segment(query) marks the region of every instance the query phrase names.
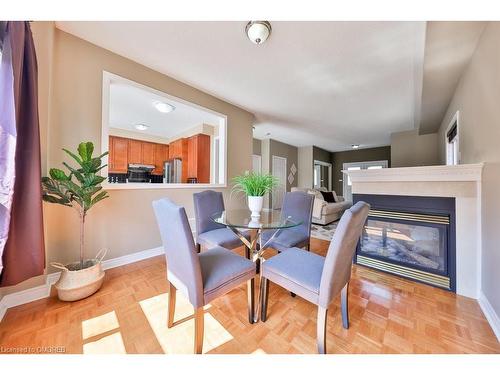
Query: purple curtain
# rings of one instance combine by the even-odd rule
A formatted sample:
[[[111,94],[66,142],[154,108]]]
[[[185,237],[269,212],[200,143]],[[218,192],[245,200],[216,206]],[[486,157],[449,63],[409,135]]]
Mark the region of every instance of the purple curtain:
[[[28,22],[7,22],[6,29],[2,45],[2,62],[0,76],[0,239],[0,287],[14,285],[31,277],[43,274],[45,266],[45,256],[43,232],[40,149],[38,108],[37,63],[33,39]]]

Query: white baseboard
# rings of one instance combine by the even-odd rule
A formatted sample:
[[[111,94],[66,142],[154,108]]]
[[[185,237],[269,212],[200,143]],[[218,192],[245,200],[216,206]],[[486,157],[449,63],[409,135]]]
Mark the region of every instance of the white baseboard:
[[[50,295],[51,286],[59,279],[60,272],[54,272],[56,273],[47,274],[45,284],[17,292],[5,295],[0,301],[0,323],[3,318],[8,308],[24,304],[47,297]],[[159,247],[150,249],[103,261],[102,264],[104,270],[121,266],[164,254],[163,247]]]
[[[500,341],[500,319],[499,317],[482,291],[479,294],[478,302],[485,316],[496,336],[498,341]]]
[[[50,293],[50,284],[48,284],[48,277],[46,283],[41,285],[17,292],[5,295],[0,301],[0,323],[8,308],[20,305],[34,301],[40,299],[48,297]]]
[[[156,248],[150,249],[130,254],[116,258],[105,260],[102,263],[103,268],[104,270],[113,268],[132,263],[142,260],[161,255],[165,254],[164,253],[163,247],[158,247]]]

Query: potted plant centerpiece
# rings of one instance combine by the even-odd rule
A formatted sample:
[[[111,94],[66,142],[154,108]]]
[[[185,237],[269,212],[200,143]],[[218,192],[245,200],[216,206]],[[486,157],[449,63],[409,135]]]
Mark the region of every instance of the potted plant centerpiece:
[[[252,218],[260,218],[260,214],[263,208],[263,199],[265,194],[271,192],[277,186],[278,182],[277,178],[269,174],[264,174],[252,172],[248,172],[244,174],[234,177],[233,180],[234,184],[233,189],[235,191],[242,192],[248,197],[248,205]]]
[[[109,197],[106,191],[102,190],[101,184],[106,178],[96,174],[107,165],[102,163],[103,158],[108,152],[93,158],[94,145],[90,142],[81,142],[78,147],[77,154],[65,149],[62,150],[78,163],[78,167],[74,168],[65,162],[62,163],[68,169],[68,175],[62,169],[51,168],[49,172],[50,177],[42,177],[43,201],[71,207],[78,213],[80,221],[80,261],[64,265],[60,263],[51,263],[51,265],[62,270],[61,275],[55,286],[58,292],[59,299],[66,301],[73,301],[85,298],[96,292],[101,287],[104,277],[101,262],[105,254],[101,251],[92,259],[84,259],[84,230],[86,215],[93,206],[102,200]]]

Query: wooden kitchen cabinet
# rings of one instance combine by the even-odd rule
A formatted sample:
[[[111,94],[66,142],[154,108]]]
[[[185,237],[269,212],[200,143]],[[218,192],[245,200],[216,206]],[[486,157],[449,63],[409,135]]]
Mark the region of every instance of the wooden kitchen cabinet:
[[[125,138],[110,136],[109,139],[109,148],[108,167],[109,173],[127,173],[128,169],[128,152],[129,140]]]
[[[128,163],[131,164],[143,164],[142,159],[142,150],[143,142],[139,140],[128,139],[128,143],[129,141],[128,152]]]
[[[178,158],[182,159],[182,169],[181,182],[186,184],[188,176],[188,138],[182,138],[177,140],[170,143],[169,146],[169,159]]]
[[[155,165],[154,150],[155,143],[146,142],[142,142],[142,164],[151,165]]]
[[[187,178],[196,178],[198,183],[210,183],[210,136],[205,134],[198,134],[188,138],[188,155]]]
[[[163,172],[164,162],[168,160],[169,158],[169,146],[164,144],[154,144],[154,162],[155,168],[152,173],[158,175],[163,175]]]
[[[186,138],[182,138],[177,140],[170,143],[169,146],[169,159],[178,158],[184,159],[183,160],[183,162],[187,160],[188,154],[188,141]]]
[[[172,142],[169,145],[119,137],[115,136],[109,136],[109,173],[128,173],[128,164],[141,164],[154,165],[155,167],[151,174],[159,175],[163,174],[164,162],[170,159],[179,158],[182,160],[182,169],[181,182],[186,183],[189,178],[196,178],[199,183],[210,183],[210,135],[198,134],[188,138],[182,138]]]

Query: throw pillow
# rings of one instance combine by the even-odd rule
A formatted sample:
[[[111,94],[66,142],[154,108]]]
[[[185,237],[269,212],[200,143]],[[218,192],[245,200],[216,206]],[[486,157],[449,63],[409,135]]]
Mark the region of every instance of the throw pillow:
[[[314,189],[310,189],[309,191],[308,189],[308,194],[314,195],[315,199],[322,200],[324,200],[323,195],[318,191]]]
[[[334,197],[335,202],[339,202],[339,200],[335,191],[332,191],[332,193]]]
[[[328,203],[336,203],[336,201],[332,192],[325,192],[321,191],[321,193],[323,196],[324,200]]]

